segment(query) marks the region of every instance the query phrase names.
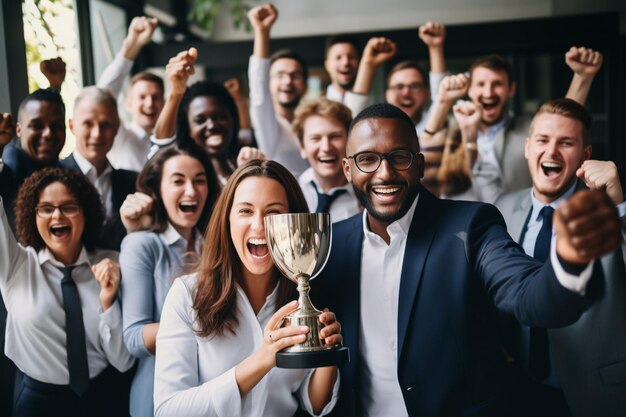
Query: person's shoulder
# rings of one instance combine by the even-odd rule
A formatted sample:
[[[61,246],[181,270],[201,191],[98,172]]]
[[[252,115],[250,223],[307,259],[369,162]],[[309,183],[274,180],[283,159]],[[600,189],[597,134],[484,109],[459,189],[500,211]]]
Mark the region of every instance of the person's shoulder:
[[[113,172],[114,174],[119,180],[124,181],[132,181],[132,185],[134,186],[134,182],[135,182],[138,175],[138,172],[130,170],[124,169],[119,169],[113,168]]]
[[[2,158],[5,165],[14,170],[21,163],[25,162],[29,159],[27,154],[18,146],[18,138],[14,138],[5,146],[2,154]]]
[[[334,235],[340,234],[347,233],[356,229],[362,228],[363,215],[362,213],[358,213],[348,218],[337,222],[332,224],[333,232]]]
[[[176,278],[173,283],[170,292],[175,292],[178,297],[183,297],[187,298],[189,297],[193,297],[197,283],[198,279],[198,274],[199,273],[195,272],[190,274],[181,276]]]
[[[512,191],[507,192],[498,197],[494,204],[498,209],[510,206],[518,203],[522,200],[530,196],[530,188],[524,188],[524,189]]]
[[[532,117],[524,115],[520,115],[510,120],[506,127],[506,133],[510,135],[523,135],[525,138],[528,134],[532,120]]]
[[[139,255],[143,254],[143,250],[147,250],[155,247],[160,245],[161,243],[158,233],[150,231],[136,231],[127,234],[123,239],[121,243],[122,252],[131,251],[138,251],[141,253]]]

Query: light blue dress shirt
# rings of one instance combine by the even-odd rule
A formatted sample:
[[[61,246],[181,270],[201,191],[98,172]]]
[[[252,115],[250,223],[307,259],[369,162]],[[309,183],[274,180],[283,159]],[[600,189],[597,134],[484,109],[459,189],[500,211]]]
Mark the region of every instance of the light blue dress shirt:
[[[146,349],[143,338],[143,327],[147,324],[159,322],[166,296],[175,278],[187,272],[194,266],[193,262],[198,259],[193,253],[187,252],[187,241],[181,237],[170,223],[164,233],[147,232],[143,231],[128,234],[122,242],[119,261],[122,273],[121,291],[124,337],[124,341],[130,353],[138,359],[138,367],[132,383],[130,397],[130,410],[133,417],[154,416],[153,395],[154,369],[155,358]],[[200,254],[203,241],[201,233],[195,232],[195,253]]]

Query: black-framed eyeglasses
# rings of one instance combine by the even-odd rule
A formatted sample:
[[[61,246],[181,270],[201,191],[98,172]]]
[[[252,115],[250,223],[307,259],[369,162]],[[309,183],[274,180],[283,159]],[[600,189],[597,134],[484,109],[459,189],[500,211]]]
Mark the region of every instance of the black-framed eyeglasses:
[[[36,207],[35,210],[36,214],[41,218],[48,218],[52,217],[55,211],[59,209],[64,216],[69,217],[73,217],[77,215],[80,211],[80,206],[76,203],[69,203],[58,206],[47,204],[41,205]]]
[[[359,170],[365,173],[372,173],[378,170],[381,164],[383,159],[386,159],[393,169],[401,171],[409,169],[414,161],[414,157],[420,153],[407,150],[399,149],[386,153],[382,153],[371,151],[363,151],[347,157],[349,159],[353,159],[356,166]]]

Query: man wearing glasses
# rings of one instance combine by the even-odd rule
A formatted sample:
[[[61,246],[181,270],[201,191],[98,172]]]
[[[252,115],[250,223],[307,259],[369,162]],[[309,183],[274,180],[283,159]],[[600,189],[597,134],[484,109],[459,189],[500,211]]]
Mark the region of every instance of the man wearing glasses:
[[[308,72],[306,64],[298,54],[289,50],[278,51],[270,56],[270,32],[278,16],[278,11],[273,5],[267,4],[250,9],[248,17],[254,32],[253,54],[250,58],[248,70],[250,93],[250,115],[259,149],[270,159],[275,160],[289,169],[296,177],[308,168],[308,162],[300,156],[299,141],[291,126],[296,108],[306,93]]]
[[[368,107],[354,119],[349,132],[344,171],[366,212],[333,225],[333,244],[326,268],[315,281],[313,293],[314,303],[327,306],[335,312],[343,325],[344,342],[352,351],[350,363],[341,368],[341,397],[337,415],[390,416],[515,415],[514,388],[509,382],[496,324],[496,309],[514,314],[521,322],[546,327],[559,327],[575,321],[590,304],[584,288],[599,280],[592,272],[593,260],[618,247],[621,239],[619,221],[614,207],[604,193],[588,192],[576,194],[558,209],[554,220],[558,234],[549,259],[544,264],[529,257],[509,237],[502,217],[493,206],[480,203],[440,200],[424,189],[420,182],[424,165],[413,123],[404,112],[387,103]]]

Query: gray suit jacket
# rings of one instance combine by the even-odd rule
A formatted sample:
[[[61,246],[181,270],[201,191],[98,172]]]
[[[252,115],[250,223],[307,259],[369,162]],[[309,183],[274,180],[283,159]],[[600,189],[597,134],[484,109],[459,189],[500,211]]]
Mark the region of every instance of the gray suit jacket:
[[[626,269],[624,263],[626,252],[626,245],[623,240],[622,249],[602,258],[600,262],[604,281],[600,295],[594,303],[581,317],[576,323],[559,329],[548,329],[552,361],[573,416],[624,416],[626,412]],[[506,194],[499,198],[496,204],[504,216],[510,234],[517,242],[522,235],[526,220],[532,207],[530,189],[526,189]],[[626,217],[622,217],[622,234],[625,235],[626,225]]]
[[[530,126],[531,119],[524,117],[518,117],[508,122],[507,126],[498,133],[495,138],[494,148],[502,173],[504,189],[510,191],[517,190],[528,187],[532,185],[532,180],[529,173],[527,161],[524,156],[524,147],[525,139],[528,135]]]

